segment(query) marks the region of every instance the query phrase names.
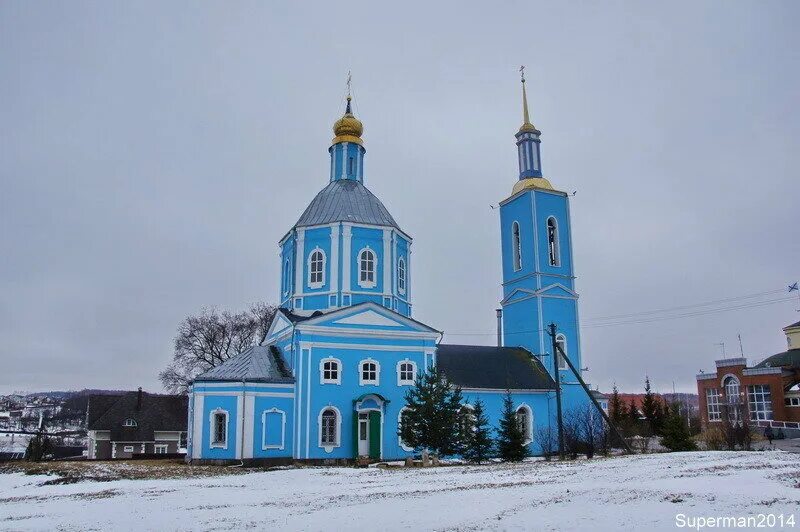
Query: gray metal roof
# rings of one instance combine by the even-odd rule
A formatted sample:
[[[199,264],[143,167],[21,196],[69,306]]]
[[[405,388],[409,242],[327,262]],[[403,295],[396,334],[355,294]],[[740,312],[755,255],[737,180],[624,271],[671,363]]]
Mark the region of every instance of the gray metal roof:
[[[400,229],[395,221],[381,201],[361,183],[355,180],[347,179],[342,179],[331,182],[318,193],[303,213],[295,226],[309,226],[320,225],[337,222],[351,222],[375,225],[390,226]]]
[[[216,367],[198,376],[194,381],[237,381],[260,382],[293,383],[294,379],[284,360],[279,348],[272,346],[255,346],[228,360]]]
[[[524,389],[551,390],[555,388],[555,383],[541,362],[528,351],[520,347],[504,347],[438,344],[437,348],[436,361],[437,367],[442,370],[453,383],[465,388],[490,389]]]

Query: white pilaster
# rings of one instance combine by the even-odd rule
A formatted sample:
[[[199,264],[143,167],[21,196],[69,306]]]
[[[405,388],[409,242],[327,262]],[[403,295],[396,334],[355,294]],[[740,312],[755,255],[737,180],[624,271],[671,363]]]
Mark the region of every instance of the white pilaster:
[[[391,295],[392,279],[393,260],[391,252],[391,247],[392,229],[383,229],[383,293],[386,295]]]
[[[304,280],[303,278],[304,270],[304,259],[305,253],[304,249],[305,233],[305,228],[296,228],[297,232],[295,242],[295,286],[294,295],[303,295]]]
[[[338,284],[339,242],[339,225],[334,223],[331,227],[331,236],[330,234],[331,241],[330,264],[330,291],[334,293],[338,292]]]
[[[244,399],[244,431],[242,456],[244,459],[253,458],[254,427],[255,413],[255,397],[252,395],[246,395]]]
[[[343,240],[342,249],[342,292],[350,292],[351,275],[350,270],[352,261],[351,250],[351,246],[352,226],[346,223],[342,223],[342,236]]]
[[[201,458],[204,440],[203,427],[204,405],[204,396],[199,394],[194,394],[194,415],[192,433],[192,458]]]
[[[349,157],[348,154],[348,142],[342,142],[342,156],[341,175],[343,179],[347,177],[347,162]]]
[[[244,428],[243,423],[243,417],[245,416],[244,407],[244,392],[237,397],[236,421],[235,430],[236,441],[235,446],[236,451],[235,458],[240,459],[243,457],[243,441],[242,437]]]

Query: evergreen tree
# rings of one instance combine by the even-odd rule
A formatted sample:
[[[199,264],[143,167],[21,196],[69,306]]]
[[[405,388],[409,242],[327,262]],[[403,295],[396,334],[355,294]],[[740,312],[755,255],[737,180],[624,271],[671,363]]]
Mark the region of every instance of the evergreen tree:
[[[630,420],[634,427],[637,426],[640,420],[640,414],[636,404],[635,397],[631,397],[630,402],[629,408],[627,413]]]
[[[461,453],[461,429],[460,431],[462,393],[460,387],[454,386],[438,368],[431,368],[416,380],[415,385],[407,391],[405,396],[407,409],[401,419],[400,435],[404,443],[420,451],[424,449],[441,457]]]
[[[494,447],[494,442],[491,436],[488,417],[485,414],[483,402],[479,398],[475,403],[468,424],[469,429],[464,436],[462,456],[468,461],[480,464],[490,456]]]
[[[649,378],[646,375],[645,386],[645,394],[642,401],[642,413],[644,416],[651,434],[657,434],[659,429],[659,410],[658,399],[653,393],[651,389]]]
[[[48,436],[40,430],[34,437],[30,439],[26,451],[25,457],[29,461],[39,462],[46,458],[52,451],[52,442]]]
[[[627,411],[623,402],[619,395],[618,388],[614,384],[611,398],[609,402],[609,417],[615,426],[621,426],[627,415]]]
[[[529,455],[528,445],[525,445],[524,434],[518,425],[510,391],[507,391],[503,401],[503,410],[500,421],[500,426],[498,432],[497,445],[500,457],[504,461],[520,461]]]
[[[673,406],[672,412],[666,419],[663,426],[662,431],[661,445],[667,448],[671,451],[691,451],[696,450],[696,444],[691,438],[688,428],[684,420],[679,414],[679,409]]]

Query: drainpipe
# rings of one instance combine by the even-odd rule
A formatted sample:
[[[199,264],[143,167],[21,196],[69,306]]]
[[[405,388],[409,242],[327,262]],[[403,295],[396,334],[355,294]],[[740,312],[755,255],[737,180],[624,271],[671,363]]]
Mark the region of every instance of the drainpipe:
[[[496,309],[497,325],[497,346],[502,348],[502,318],[503,310],[500,308]]]
[[[242,380],[242,396],[241,429],[240,455],[240,459],[243,460],[244,458],[245,430],[245,422],[246,400],[246,393],[245,380]]]

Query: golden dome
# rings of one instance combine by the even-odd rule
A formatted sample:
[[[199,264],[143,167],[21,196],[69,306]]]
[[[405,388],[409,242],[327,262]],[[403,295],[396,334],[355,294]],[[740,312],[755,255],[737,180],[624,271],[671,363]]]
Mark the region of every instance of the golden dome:
[[[348,95],[346,110],[344,116],[337,120],[333,126],[333,130],[335,137],[332,142],[334,144],[342,142],[350,142],[362,144],[361,136],[363,132],[363,124],[352,114],[351,107],[351,97]]]
[[[519,180],[514,186],[512,192],[512,196],[524,190],[531,189],[536,189],[556,191],[547,178],[528,178]]]

